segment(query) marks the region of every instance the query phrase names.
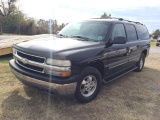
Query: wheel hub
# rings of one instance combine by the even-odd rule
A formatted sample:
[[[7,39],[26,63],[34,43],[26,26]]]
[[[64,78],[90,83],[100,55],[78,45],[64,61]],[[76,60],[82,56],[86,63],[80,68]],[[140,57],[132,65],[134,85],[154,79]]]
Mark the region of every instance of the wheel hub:
[[[140,63],[140,70],[143,66],[143,58],[141,58]]]
[[[97,79],[92,75],[88,75],[90,76],[85,77],[82,82],[80,88],[81,94],[86,97],[88,97],[92,95],[95,91],[97,86]]]

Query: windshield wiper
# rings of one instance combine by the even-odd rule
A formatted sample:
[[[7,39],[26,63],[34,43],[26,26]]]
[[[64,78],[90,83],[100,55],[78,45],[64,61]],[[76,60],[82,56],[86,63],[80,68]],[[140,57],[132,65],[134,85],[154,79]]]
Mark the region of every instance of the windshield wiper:
[[[73,38],[80,38],[86,41],[89,41],[90,39],[86,37],[80,36],[76,35],[78,36],[70,36]]]
[[[57,37],[65,37],[65,38],[69,36],[67,36],[62,34],[58,34]]]

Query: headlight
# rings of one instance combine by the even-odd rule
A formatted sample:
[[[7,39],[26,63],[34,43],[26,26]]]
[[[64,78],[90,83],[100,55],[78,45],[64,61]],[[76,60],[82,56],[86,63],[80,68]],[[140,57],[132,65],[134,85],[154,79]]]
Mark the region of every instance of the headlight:
[[[12,48],[13,54],[16,54],[16,49],[14,48]]]
[[[48,58],[47,57],[46,64],[51,65],[54,67],[54,66],[58,68],[51,70],[53,69],[45,69],[44,73],[45,72],[47,74],[58,76],[65,77],[67,77],[71,75],[71,68],[70,70],[71,66],[71,62],[68,60],[59,60]]]
[[[68,60],[59,60],[47,58],[46,63],[47,64],[55,66],[62,66],[66,67],[71,66],[71,62]]]

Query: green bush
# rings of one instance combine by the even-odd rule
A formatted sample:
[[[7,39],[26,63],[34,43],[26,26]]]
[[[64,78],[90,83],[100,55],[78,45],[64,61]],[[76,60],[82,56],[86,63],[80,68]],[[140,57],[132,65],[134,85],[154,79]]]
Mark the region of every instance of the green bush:
[[[152,39],[151,38],[151,42],[156,42],[158,40]]]

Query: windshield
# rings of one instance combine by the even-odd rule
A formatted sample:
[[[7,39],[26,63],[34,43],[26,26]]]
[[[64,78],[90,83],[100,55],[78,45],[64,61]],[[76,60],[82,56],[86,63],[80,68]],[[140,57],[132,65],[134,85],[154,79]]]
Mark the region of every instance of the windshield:
[[[109,27],[109,23],[95,22],[90,22],[86,21],[88,22],[73,22],[69,24],[64,28],[60,31],[58,35],[66,37],[69,37],[82,38],[86,40],[90,40],[99,41],[105,40],[104,39],[107,33]]]

